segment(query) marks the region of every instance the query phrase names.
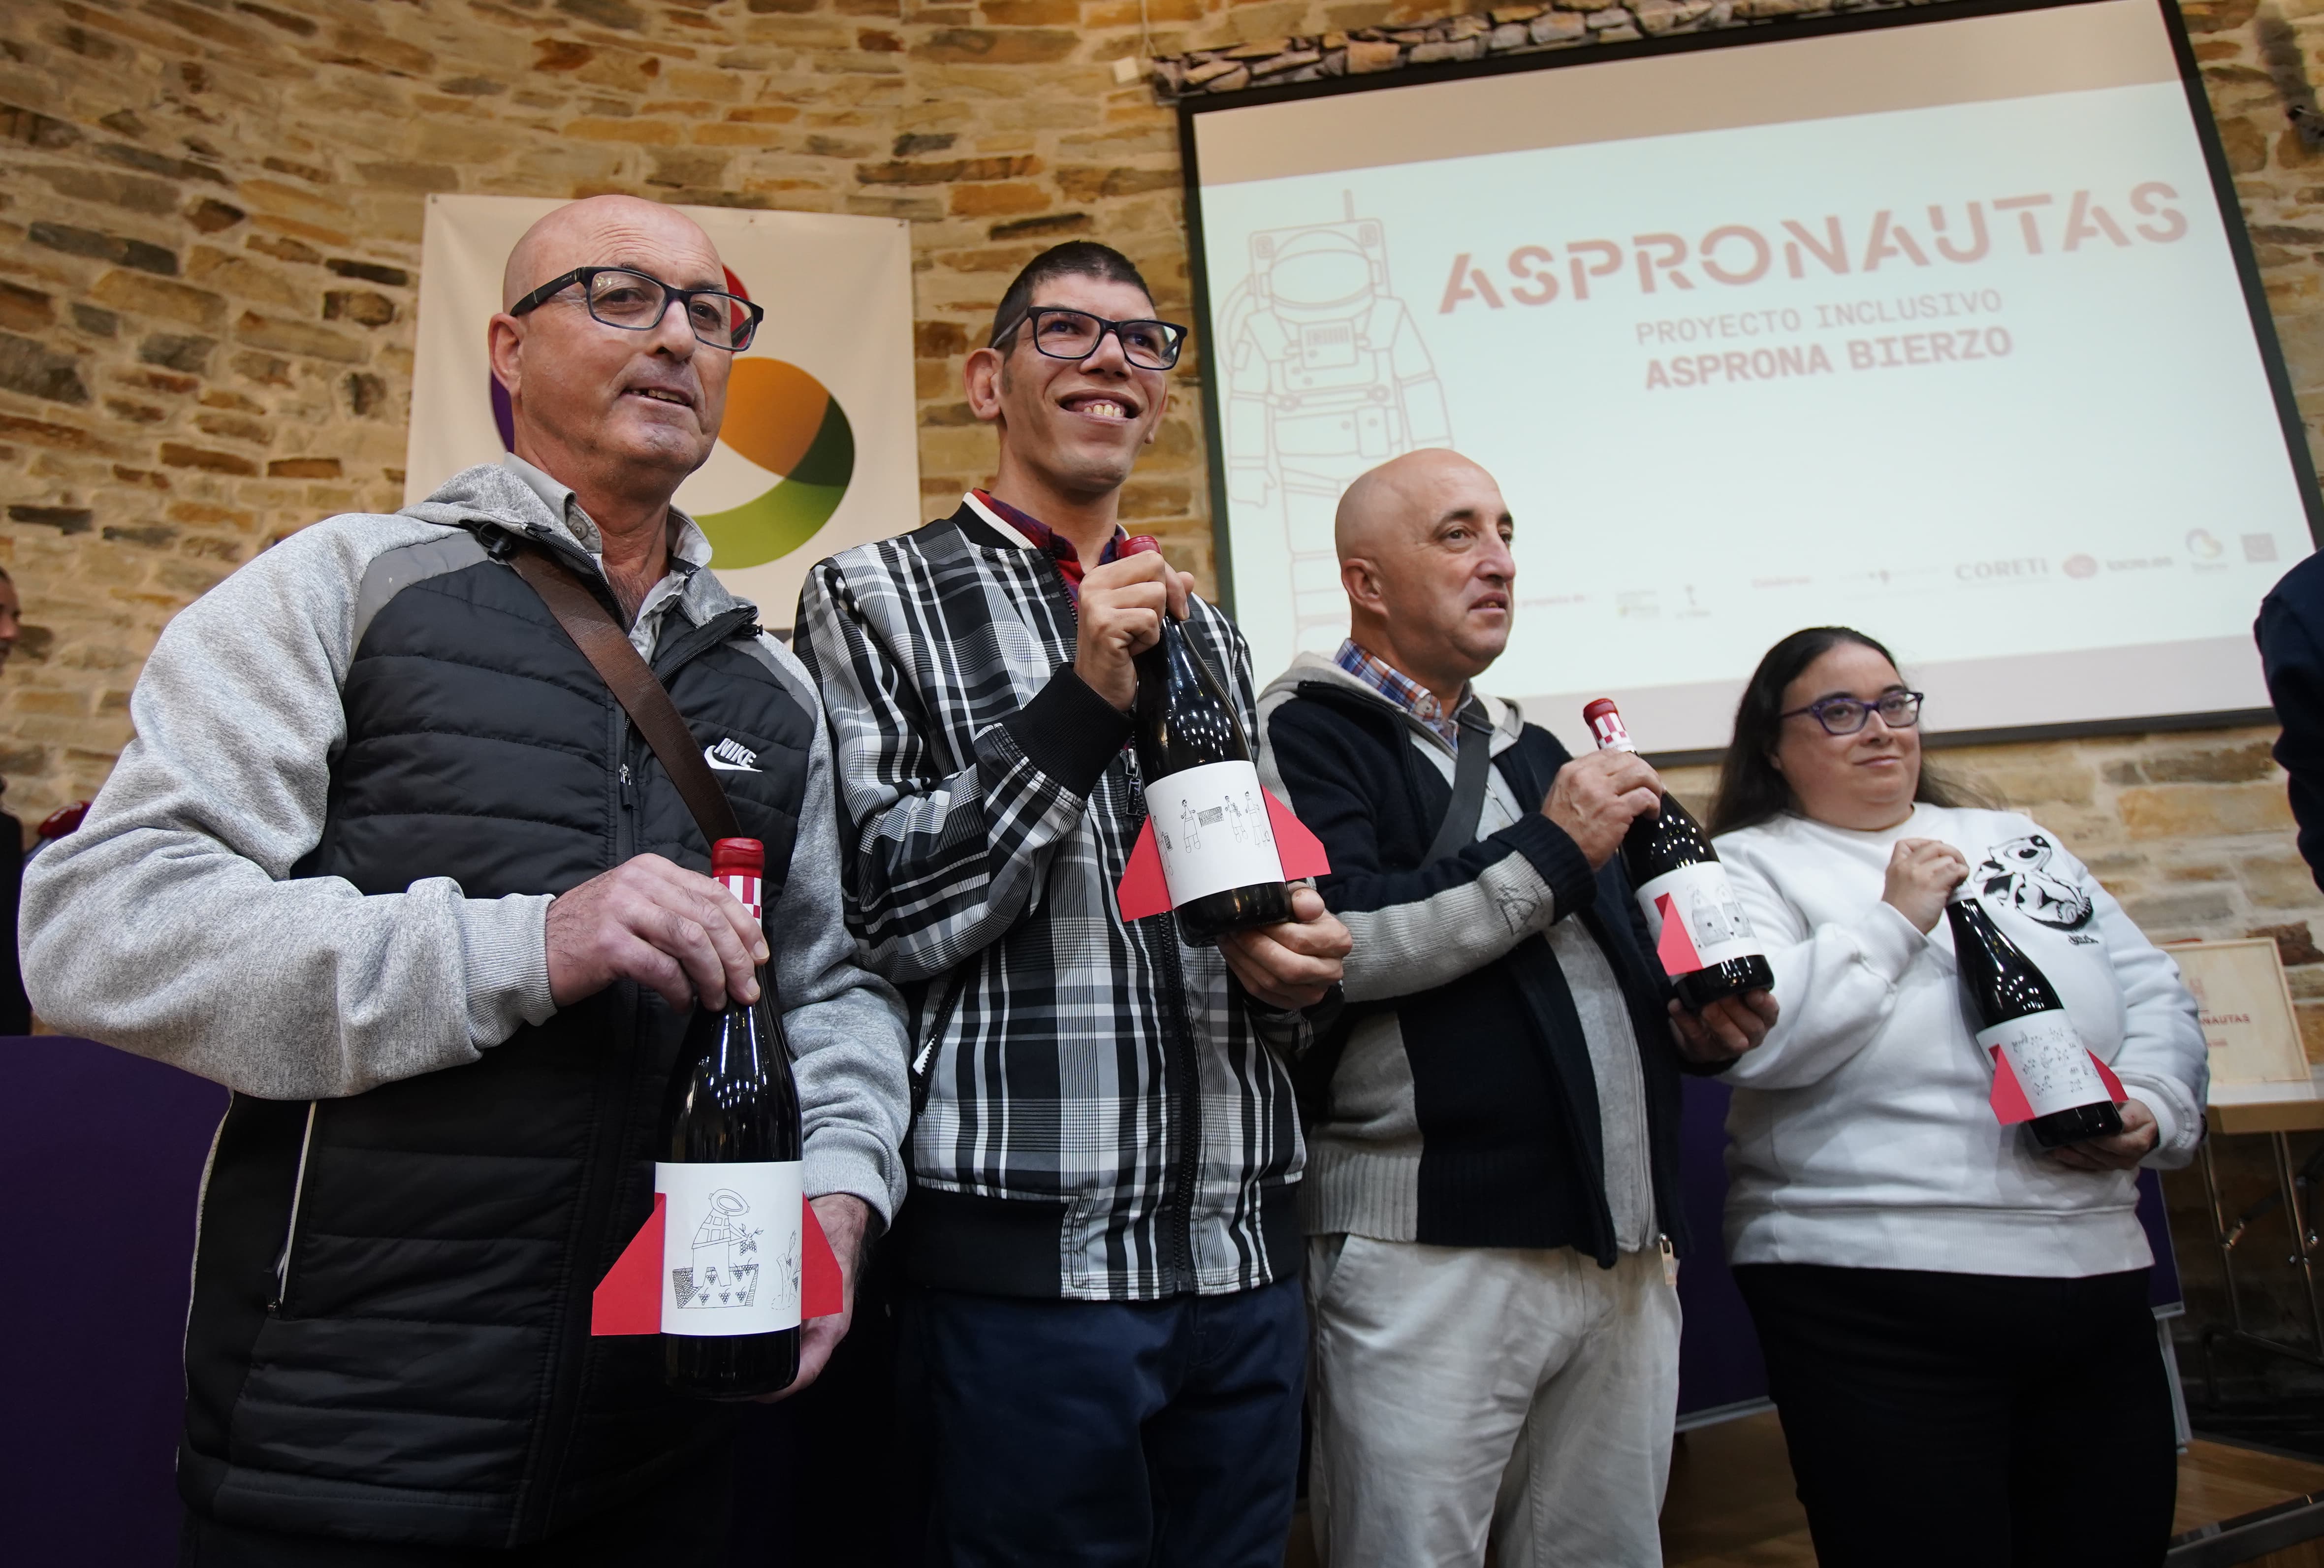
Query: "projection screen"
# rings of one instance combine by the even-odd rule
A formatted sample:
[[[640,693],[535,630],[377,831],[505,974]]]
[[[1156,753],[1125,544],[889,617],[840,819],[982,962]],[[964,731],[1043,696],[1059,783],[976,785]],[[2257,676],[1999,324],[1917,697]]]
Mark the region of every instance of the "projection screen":
[[[1724,746],[1742,681],[1771,642],[1799,627],[1843,622],[1892,644],[1940,736],[2182,724],[2265,707],[2250,626],[2265,589],[2311,549],[2317,501],[2290,392],[2185,42],[2158,0],[2089,0],[2047,7],[1968,7],[1577,51],[1351,91],[1359,78],[1182,106],[1222,572],[1262,682],[1304,650],[1331,653],[1348,628],[1331,529],[1338,495],[1360,472],[1416,447],[1451,446],[1497,475],[1517,525],[1515,632],[1484,684],[1577,745],[1582,702],[1611,695],[1649,752],[1677,756]]]

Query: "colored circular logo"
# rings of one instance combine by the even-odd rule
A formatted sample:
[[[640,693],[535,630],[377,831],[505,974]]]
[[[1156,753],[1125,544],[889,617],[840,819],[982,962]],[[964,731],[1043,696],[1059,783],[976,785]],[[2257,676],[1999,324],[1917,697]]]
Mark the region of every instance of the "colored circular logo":
[[[696,494],[707,490],[712,503],[729,502],[715,511],[694,510],[691,514],[713,547],[713,565],[721,569],[746,569],[785,556],[805,544],[835,513],[852,478],[856,456],[852,429],[841,404],[813,374],[794,364],[766,357],[738,357],[732,365],[718,447],[703,470],[687,483]],[[511,401],[496,378],[489,378],[494,420],[504,447],[512,449],[514,434]],[[742,282],[728,268],[724,281],[730,292],[749,299]]]
[[[770,358],[742,358],[733,365],[720,442],[774,481],[762,493],[736,506],[695,516],[712,545],[716,566],[735,568],[755,566],[788,554],[807,542],[835,512],[852,477],[855,454],[852,429],[841,405],[815,377],[797,365]]]

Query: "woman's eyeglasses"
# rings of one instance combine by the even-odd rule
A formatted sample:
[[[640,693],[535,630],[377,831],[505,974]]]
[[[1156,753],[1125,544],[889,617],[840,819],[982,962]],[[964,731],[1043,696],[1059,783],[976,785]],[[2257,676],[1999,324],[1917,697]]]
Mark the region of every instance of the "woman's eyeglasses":
[[[1871,714],[1877,711],[1888,729],[1904,729],[1916,727],[1924,693],[1913,691],[1891,691],[1871,701],[1847,696],[1831,696],[1777,715],[1781,719],[1804,715],[1812,715],[1829,735],[1842,736],[1857,733],[1865,727]]]

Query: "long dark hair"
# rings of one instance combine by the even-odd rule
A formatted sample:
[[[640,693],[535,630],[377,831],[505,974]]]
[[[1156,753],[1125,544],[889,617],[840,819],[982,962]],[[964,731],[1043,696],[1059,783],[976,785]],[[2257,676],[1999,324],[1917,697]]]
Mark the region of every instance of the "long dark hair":
[[[1763,823],[1794,807],[1791,789],[1772,761],[1779,739],[1784,692],[1812,663],[1834,648],[1851,643],[1876,652],[1895,667],[1896,660],[1885,645],[1863,632],[1843,626],[1823,626],[1797,631],[1776,642],[1759,661],[1740,699],[1711,815],[1710,831],[1715,835]],[[1923,756],[1914,800],[1947,807],[1968,803],[1962,791],[1930,770]]]

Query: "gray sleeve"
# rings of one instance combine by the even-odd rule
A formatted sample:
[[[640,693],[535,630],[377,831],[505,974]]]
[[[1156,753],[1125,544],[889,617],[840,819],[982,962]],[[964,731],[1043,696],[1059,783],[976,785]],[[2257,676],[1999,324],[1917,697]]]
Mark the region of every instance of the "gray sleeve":
[[[43,1020],[267,1099],[334,1098],[465,1062],[551,1012],[543,933],[547,896],[472,900],[449,879],[421,880],[401,893],[366,896],[341,878],[293,876],[292,869],[321,839],[333,757],[345,737],[339,690],[352,657],[355,595],[366,565],[383,550],[442,537],[445,530],[409,519],[369,516],[321,522],[265,552],[178,615],[162,634],[132,695],[133,739],[77,834],[40,853],[26,870],[19,939],[27,990]]]
[[[1423,899],[1339,914],[1353,942],[1345,967],[1348,1001],[1365,1001],[1408,995],[1443,986],[1500,958],[1528,936],[1549,929],[1558,918],[1552,888],[1526,855],[1513,848],[1471,880],[1453,884]]]
[[[832,752],[815,688],[796,657],[771,638],[761,638],[760,649],[814,716],[815,730],[799,826],[782,895],[767,913],[776,992],[782,1004],[807,1133],[805,1185],[810,1197],[845,1193],[862,1198],[888,1223],[905,1196],[906,1174],[900,1150],[909,1127],[908,1050],[902,1003],[890,986],[865,969],[844,917]]]

